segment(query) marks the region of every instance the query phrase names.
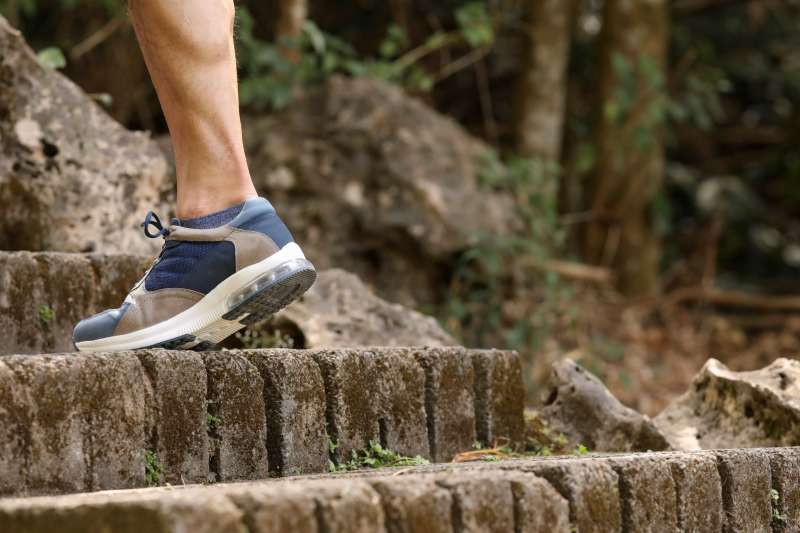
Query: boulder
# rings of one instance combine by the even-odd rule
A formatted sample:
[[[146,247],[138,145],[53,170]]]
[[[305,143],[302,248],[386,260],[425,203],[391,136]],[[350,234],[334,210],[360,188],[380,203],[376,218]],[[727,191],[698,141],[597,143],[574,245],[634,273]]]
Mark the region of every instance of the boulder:
[[[509,228],[512,210],[509,197],[479,187],[479,175],[488,147],[469,135],[462,127],[396,88],[376,80],[335,77],[294,102],[284,111],[276,115],[245,117],[245,142],[257,188],[274,202],[313,262],[320,268],[343,267],[378,288],[380,294],[400,303],[435,303],[444,286],[448,264],[482,232],[501,232]]]
[[[91,251],[153,254],[162,243],[142,237],[139,225],[147,210],[154,209],[166,214],[165,201],[172,187],[164,158],[146,133],[129,132],[112,119],[74,84],[57,72],[41,64],[19,33],[0,16],[0,169],[0,249],[14,250],[87,252]]]
[[[321,271],[315,284],[301,299],[280,313],[276,319],[276,324],[291,325],[290,330],[296,328],[302,334],[305,348],[368,346],[441,346],[457,345],[456,340],[443,330],[433,318],[398,304],[388,302],[375,295],[357,276],[339,269]]]
[[[668,442],[655,426],[650,418],[621,404],[597,378],[571,360],[565,359],[554,364],[548,387],[548,395],[540,414],[541,419],[554,431],[563,434],[568,441],[566,448],[573,448],[581,443],[592,451],[604,452],[655,451],[669,449]]]
[[[800,361],[781,358],[761,370],[741,372],[733,372],[716,359],[710,359],[695,378],[688,391],[654,419],[655,424],[666,436],[673,448],[686,450],[700,449],[763,447],[800,445]]]

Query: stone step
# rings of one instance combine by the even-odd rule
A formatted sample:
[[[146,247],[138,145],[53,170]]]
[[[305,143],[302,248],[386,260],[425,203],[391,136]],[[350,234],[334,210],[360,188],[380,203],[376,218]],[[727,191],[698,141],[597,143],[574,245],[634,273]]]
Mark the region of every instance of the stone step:
[[[603,532],[760,532],[797,531],[800,524],[800,448],[776,448],[672,453],[667,452],[608,456],[555,457],[485,463],[453,464],[375,472],[242,483],[116,491],[87,494],[0,500],[0,530],[18,533],[73,532],[177,532],[326,533],[436,532],[505,533],[511,531],[530,533]]]
[[[87,254],[44,252],[40,253],[22,252],[0,252],[0,332],[0,354],[33,354],[72,351],[72,329],[79,320],[104,309],[118,307],[129,290],[143,274],[152,258],[136,255],[112,254]]]
[[[329,460],[346,462],[354,450],[365,449],[372,440],[405,455],[420,455],[435,462],[450,461],[456,453],[472,448],[474,441],[491,442],[499,438],[522,439],[524,387],[517,353],[446,348],[380,348],[195,352],[156,350],[102,354],[0,355],[0,495],[54,494],[147,486],[148,482],[177,484],[255,479],[276,476],[328,472]]]

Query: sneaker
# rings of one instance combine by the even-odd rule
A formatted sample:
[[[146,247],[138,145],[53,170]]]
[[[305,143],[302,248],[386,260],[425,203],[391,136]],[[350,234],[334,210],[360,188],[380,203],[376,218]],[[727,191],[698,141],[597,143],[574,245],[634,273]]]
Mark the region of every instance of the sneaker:
[[[156,215],[150,211],[143,224],[145,236],[165,239],[161,253],[118,309],[108,310],[81,321],[74,329],[73,341],[77,350],[89,352],[161,347],[171,349],[207,349],[250,324],[260,321],[287,306],[311,287],[317,273],[268,201],[259,197],[246,200],[233,220],[212,229],[195,229],[183,226],[178,219],[165,229]]]

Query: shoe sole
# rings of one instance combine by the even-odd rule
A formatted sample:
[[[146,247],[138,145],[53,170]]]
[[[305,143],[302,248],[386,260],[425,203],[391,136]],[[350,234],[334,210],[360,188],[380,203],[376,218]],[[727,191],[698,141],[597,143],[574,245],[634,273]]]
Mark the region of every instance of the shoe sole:
[[[77,350],[89,352],[127,350],[151,348],[180,349],[202,351],[210,348],[247,326],[265,319],[284,308],[298,298],[312,286],[316,278],[316,271],[295,243],[290,243],[275,254],[230,276],[198,302],[178,315],[163,322],[135,332],[76,344]]]

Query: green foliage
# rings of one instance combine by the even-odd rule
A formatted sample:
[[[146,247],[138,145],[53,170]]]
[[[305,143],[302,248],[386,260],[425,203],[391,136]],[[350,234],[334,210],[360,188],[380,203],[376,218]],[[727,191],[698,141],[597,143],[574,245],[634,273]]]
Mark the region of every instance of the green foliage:
[[[163,475],[163,468],[154,452],[150,450],[145,450],[144,454],[145,460],[145,480],[148,486],[158,486],[161,484]]]
[[[240,99],[243,105],[255,109],[280,109],[289,103],[297,87],[309,86],[323,81],[335,73],[358,77],[376,78],[399,85],[411,90],[428,91],[441,79],[455,70],[449,64],[440,74],[433,73],[421,64],[422,60],[440,50],[462,44],[475,48],[492,46],[494,38],[493,23],[482,2],[474,2],[459,7],[454,14],[459,28],[451,32],[436,31],[420,45],[413,49],[405,31],[397,25],[390,25],[378,49],[378,57],[361,57],[353,46],[338,37],[323,31],[312,21],[306,21],[298,39],[272,43],[258,39],[253,32],[255,21],[245,7],[237,9],[237,45],[240,73]]]
[[[583,444],[579,443],[576,447],[574,451],[574,455],[584,455],[588,453],[589,453],[589,451],[587,447]]]
[[[43,304],[38,307],[38,314],[40,321],[44,323],[48,323],[54,320],[55,316],[55,312],[49,305]]]
[[[405,466],[417,466],[429,464],[427,460],[420,456],[410,457],[404,456],[393,451],[383,448],[378,442],[370,441],[368,448],[364,450],[357,451],[353,450],[349,461],[343,464],[335,465],[331,462],[330,467],[331,473],[339,473],[367,468],[372,469]],[[331,454],[336,449],[334,444],[331,448]]]
[[[462,6],[456,10],[455,17],[464,38],[468,44],[474,48],[491,45],[494,40],[494,30],[491,19],[483,2],[472,2]]]
[[[48,47],[38,52],[37,57],[38,61],[45,67],[53,69],[60,69],[66,67],[66,59],[60,48],[56,47]]]
[[[209,433],[213,433],[217,431],[221,425],[221,419],[217,416],[213,415],[209,413],[207,416],[207,430]]]
[[[504,162],[493,151],[483,158],[479,180],[481,186],[488,189],[505,192],[513,202],[516,224],[507,234],[478,235],[474,245],[459,258],[443,312],[444,323],[460,338],[472,345],[496,345],[500,343],[508,347],[522,350],[537,347],[553,327],[553,318],[571,295],[571,289],[554,273],[541,270],[548,259],[563,253],[566,235],[560,222],[557,207],[557,183],[559,172],[557,166],[528,159],[512,158]],[[508,302],[519,302],[520,306],[510,306]]]
[[[772,509],[772,513],[773,521],[782,524],[786,522],[786,517],[781,514],[780,509],[780,493],[775,489],[770,489],[769,495]]]

